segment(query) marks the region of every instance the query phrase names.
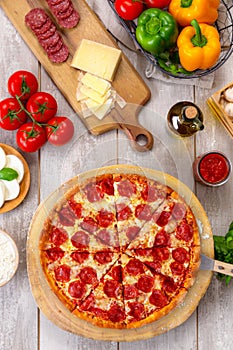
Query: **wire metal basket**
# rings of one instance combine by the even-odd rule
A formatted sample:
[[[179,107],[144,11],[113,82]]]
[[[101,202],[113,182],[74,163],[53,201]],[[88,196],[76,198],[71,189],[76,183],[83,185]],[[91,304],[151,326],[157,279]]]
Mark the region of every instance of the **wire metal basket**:
[[[164,73],[171,76],[175,78],[189,79],[198,78],[205,76],[215,71],[223,65],[231,55],[233,50],[233,19],[232,15],[233,7],[233,0],[221,0],[218,10],[219,15],[217,20],[214,24],[220,35],[221,51],[219,58],[215,65],[208,69],[204,70],[199,69],[187,74],[177,71],[175,73],[169,70],[169,66],[168,68],[161,67],[157,59],[151,54],[145,51],[139,44],[136,39],[135,31],[136,31],[136,21],[127,21],[121,18],[117,13],[114,7],[114,0],[107,0],[110,6],[114,12],[121,24],[125,29],[134,42],[135,48],[143,54],[145,58],[160,70]]]

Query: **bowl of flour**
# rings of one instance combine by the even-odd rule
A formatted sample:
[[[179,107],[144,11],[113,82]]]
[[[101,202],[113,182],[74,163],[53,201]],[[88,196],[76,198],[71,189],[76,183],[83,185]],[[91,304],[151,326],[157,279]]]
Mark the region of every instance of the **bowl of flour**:
[[[0,229],[0,287],[1,287],[7,283],[12,279],[16,272],[18,267],[19,261],[19,256],[17,247],[13,239],[5,232]]]

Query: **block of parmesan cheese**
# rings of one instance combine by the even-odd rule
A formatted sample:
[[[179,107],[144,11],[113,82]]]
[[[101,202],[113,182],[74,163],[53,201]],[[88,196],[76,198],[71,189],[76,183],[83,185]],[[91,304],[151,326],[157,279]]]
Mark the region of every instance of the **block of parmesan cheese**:
[[[116,72],[120,62],[122,53],[121,50],[105,45],[100,43],[85,39],[81,41],[80,47],[76,51],[72,60],[71,65],[73,67],[95,75],[101,78],[105,79],[109,81],[113,81]]]

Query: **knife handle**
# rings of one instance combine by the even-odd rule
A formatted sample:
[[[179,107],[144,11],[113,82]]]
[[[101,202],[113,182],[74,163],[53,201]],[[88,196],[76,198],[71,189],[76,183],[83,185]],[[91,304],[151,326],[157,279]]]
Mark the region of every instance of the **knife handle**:
[[[220,273],[231,276],[233,277],[233,264],[226,263],[221,261],[215,260],[214,265],[214,271]]]

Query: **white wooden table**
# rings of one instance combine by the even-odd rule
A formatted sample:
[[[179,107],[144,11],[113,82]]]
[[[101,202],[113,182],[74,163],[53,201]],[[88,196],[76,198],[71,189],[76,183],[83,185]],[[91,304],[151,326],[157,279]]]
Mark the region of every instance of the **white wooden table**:
[[[206,210],[214,234],[224,235],[233,219],[233,178],[224,186],[217,188],[208,188],[194,182],[191,167],[193,159],[202,152],[215,149],[225,152],[233,163],[233,141],[227,132],[210,111],[206,103],[207,98],[214,92],[233,80],[233,56],[216,72],[212,89],[197,88],[196,86],[171,84],[154,79],[146,79],[144,74],[147,63],[141,56],[121,47],[151,89],[152,97],[140,114],[140,122],[154,135],[155,141],[154,147],[150,152],[140,153],[132,149],[126,136],[122,132],[113,131],[96,137],[89,134],[74,112],[19,35],[0,8],[0,41],[1,45],[0,56],[1,75],[0,96],[1,100],[8,97],[7,86],[8,77],[16,70],[23,69],[33,72],[39,78],[41,90],[51,92],[58,101],[60,115],[68,115],[75,123],[75,135],[72,141],[62,148],[55,148],[48,144],[38,153],[24,155],[29,165],[31,174],[31,185],[29,193],[23,203],[11,212],[0,215],[0,228],[10,233],[15,240],[19,249],[20,259],[19,269],[10,283],[0,289],[0,350],[68,350],[73,349],[104,350],[140,350],[144,349],[177,350],[215,350],[232,350],[233,298],[233,282],[227,287],[214,276],[206,294],[201,301],[198,308],[184,324],[166,333],[145,341],[119,343],[95,341],[71,334],[60,329],[45,318],[38,309],[30,290],[26,265],[26,240],[29,223],[39,203],[62,183],[80,172],[102,166],[120,163],[125,163],[158,169],[177,177],[193,190]],[[166,130],[166,115],[170,107],[179,100],[188,100],[197,103],[204,112],[205,129],[194,137],[179,141],[168,134]],[[110,26],[112,13],[107,4],[103,0],[93,1],[87,1]],[[17,148],[14,132],[0,130],[0,142],[5,143]]]

